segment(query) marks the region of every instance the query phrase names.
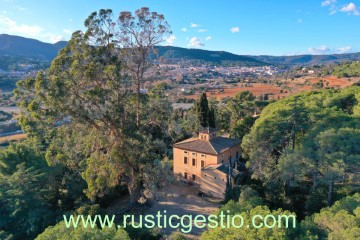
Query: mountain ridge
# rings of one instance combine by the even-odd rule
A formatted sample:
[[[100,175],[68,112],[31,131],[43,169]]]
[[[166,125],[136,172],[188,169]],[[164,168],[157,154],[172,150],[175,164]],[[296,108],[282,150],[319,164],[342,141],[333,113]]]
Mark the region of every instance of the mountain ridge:
[[[45,43],[35,39],[28,38],[17,36],[10,35],[6,34],[0,34],[0,55],[21,56],[29,58],[33,58],[50,61],[56,57],[59,50],[66,46],[67,42],[65,41],[61,41],[53,44],[49,43]]]
[[[226,64],[228,65],[241,64],[249,66],[260,66],[269,65],[268,63],[258,60],[250,56],[239,55],[224,51],[212,51],[199,49],[189,48],[185,48],[170,46],[157,46],[156,48],[158,53],[158,57],[166,59],[168,61],[179,61],[184,60],[191,61],[210,62],[216,64]]]
[[[293,66],[314,65],[322,65],[345,62],[346,61],[360,61],[360,53],[333,54],[325,55],[313,55],[307,54],[290,56],[252,55],[239,55],[224,51],[212,51],[199,49],[175,47],[173,46],[158,46],[156,47],[158,54],[153,58],[161,58],[168,62],[176,63],[180,61],[207,62],[215,64],[219,64],[251,66],[259,66],[268,65],[285,66],[289,67]],[[67,41],[62,41],[52,44],[29,38],[5,34],[0,34],[0,56],[20,56],[29,58],[33,58],[51,61],[52,59],[56,57],[59,50],[67,45]]]
[[[267,55],[251,56],[259,61],[270,62],[275,65],[300,66],[298,65],[320,65],[337,64],[348,61],[360,61],[360,52],[355,53],[332,54],[322,55],[315,55],[307,54],[288,56],[273,56]]]

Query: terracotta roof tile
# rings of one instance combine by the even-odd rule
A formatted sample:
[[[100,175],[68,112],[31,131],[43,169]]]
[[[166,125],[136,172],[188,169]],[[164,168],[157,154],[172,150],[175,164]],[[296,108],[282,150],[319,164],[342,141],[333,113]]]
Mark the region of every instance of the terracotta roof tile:
[[[174,147],[182,149],[191,151],[204,153],[213,155],[217,155],[238,144],[240,144],[240,142],[238,139],[234,139],[221,137],[217,137],[207,141],[201,140],[197,138],[191,138],[175,144]]]

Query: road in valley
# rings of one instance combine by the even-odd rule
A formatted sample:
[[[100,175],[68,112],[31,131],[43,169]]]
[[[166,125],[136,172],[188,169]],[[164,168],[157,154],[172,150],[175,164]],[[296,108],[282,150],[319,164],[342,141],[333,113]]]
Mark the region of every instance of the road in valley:
[[[10,113],[19,113],[20,111],[21,110],[17,107],[0,107],[0,111],[2,111]]]

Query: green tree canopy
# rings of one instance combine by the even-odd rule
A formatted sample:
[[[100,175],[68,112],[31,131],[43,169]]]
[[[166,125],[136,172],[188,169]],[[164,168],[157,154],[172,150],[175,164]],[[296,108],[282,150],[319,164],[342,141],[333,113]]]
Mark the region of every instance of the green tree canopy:
[[[209,107],[207,98],[206,93],[202,93],[199,100],[198,105],[198,115],[201,128],[202,127],[208,127],[209,125]]]
[[[131,196],[131,202],[136,202],[140,199],[144,189],[143,172],[153,166],[153,161],[164,157],[166,152],[167,130],[167,119],[171,114],[171,107],[165,96],[154,94],[139,94],[139,89],[133,87],[138,85],[143,73],[148,66],[146,64],[153,44],[161,40],[162,34],[168,32],[164,18],[161,14],[151,13],[147,7],[136,11],[134,16],[128,12],[121,12],[116,24],[112,17],[112,11],[103,9],[90,15],[85,22],[86,32],[76,31],[67,46],[61,50],[47,71],[38,73],[35,79],[27,79],[18,83],[17,95],[21,98],[20,106],[23,114],[20,120],[23,129],[32,137],[36,136],[48,146],[47,161],[52,165],[62,165],[70,169],[72,173],[80,175],[87,183],[86,195],[91,199],[95,200],[109,194],[118,186],[122,185],[126,186]],[[139,68],[134,77],[131,73],[135,64]],[[133,37],[134,32],[141,44],[128,39]],[[154,37],[154,42],[148,42],[147,37]]]
[[[358,193],[351,196],[348,196],[336,202],[333,206],[322,209],[320,213],[315,213],[312,217],[305,220],[301,222],[301,228],[302,236],[308,239],[358,239],[360,238],[360,194]]]
[[[13,144],[4,149],[0,149],[0,210],[1,214],[0,223],[0,230],[6,231],[10,235],[14,236],[15,239],[29,239],[33,238],[47,226],[55,221],[57,215],[61,208],[58,201],[64,200],[60,194],[61,183],[56,181],[61,178],[61,173],[60,169],[48,167],[45,158],[45,154],[35,147],[32,142],[28,141],[23,143]],[[61,210],[66,211],[66,207]]]
[[[260,180],[274,192],[276,188],[280,197],[280,189],[285,187],[285,191],[297,187],[305,191],[315,190],[319,183],[326,184],[328,188],[328,205],[333,201],[335,183],[340,183],[350,186],[358,183],[357,177],[360,169],[359,162],[359,132],[360,124],[358,112],[360,100],[360,87],[352,87],[341,90],[327,90],[306,92],[280,100],[267,106],[262,112],[260,117],[255,123],[249,134],[243,138],[242,148],[249,159],[247,166],[252,170],[252,177]],[[312,180],[312,188],[306,190],[306,183]]]
[[[51,226],[45,229],[46,230],[35,238],[37,240],[46,240],[50,239],[59,240],[69,239],[80,240],[86,239],[93,240],[101,239],[116,240],[120,239],[123,240],[130,240],[129,236],[124,229],[120,229],[110,228],[99,229],[98,227],[92,228],[89,227],[87,228],[80,226],[76,228],[72,227],[68,229],[63,221],[53,226]]]

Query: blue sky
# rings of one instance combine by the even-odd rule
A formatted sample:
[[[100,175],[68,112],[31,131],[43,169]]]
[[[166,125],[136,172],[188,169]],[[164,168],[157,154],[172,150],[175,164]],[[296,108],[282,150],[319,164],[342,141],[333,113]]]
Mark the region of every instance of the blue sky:
[[[182,47],[229,51],[237,54],[268,55],[323,54],[351,52],[360,52],[360,0],[233,0],[85,0],[0,0],[0,33],[5,33],[38,39],[45,42],[55,42],[59,40],[67,40],[71,37],[71,33],[76,30],[84,30],[83,22],[91,12],[104,8],[112,8],[116,17],[120,11],[133,11],[144,6],[150,7],[150,10],[164,14],[174,33],[165,44]]]

